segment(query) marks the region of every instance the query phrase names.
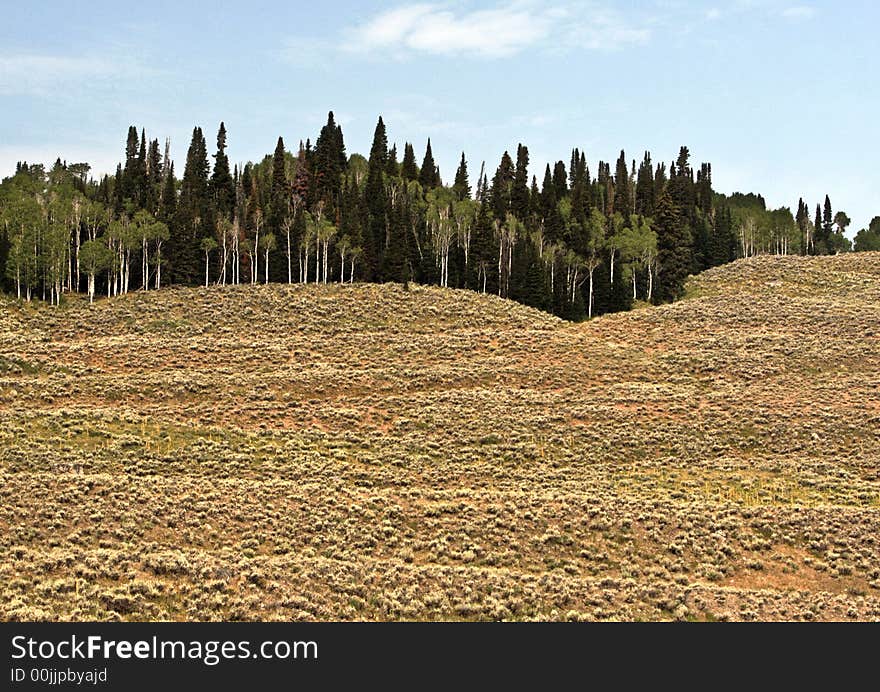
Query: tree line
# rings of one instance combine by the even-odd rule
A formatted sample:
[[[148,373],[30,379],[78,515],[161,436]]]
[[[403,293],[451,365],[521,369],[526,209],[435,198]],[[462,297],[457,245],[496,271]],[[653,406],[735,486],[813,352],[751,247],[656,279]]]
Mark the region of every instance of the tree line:
[[[505,152],[490,179],[484,162],[473,185],[468,160],[463,152],[451,185],[444,185],[428,139],[420,166],[412,143],[405,143],[402,154],[389,142],[383,118],[379,117],[368,157],[347,153],[342,130],[331,111],[314,144],[308,139],[291,152],[279,136],[274,153],[260,161],[230,168],[225,125],[220,123],[213,155],[199,126],[193,130],[182,177],[177,178],[167,140],[164,147],[133,126],[128,129],[124,159],[114,174],[92,179],[89,164],[57,161],[51,169],[23,162],[0,185],[0,271],[5,289],[24,299],[40,298],[57,304],[68,291],[110,296],[174,284],[417,282],[497,294],[572,320],[630,308],[634,301],[665,302],[680,297],[687,275],[755,253],[824,254],[849,250],[846,213],[833,214],[828,196],[813,217],[802,199],[794,216],[788,208],[768,211],[761,195],[723,195],[713,191],[711,163],[692,166],[688,148],[682,146],[675,161],[655,163],[648,151],[637,164],[622,152],[614,165],[600,160],[592,173],[584,152],[573,148],[569,160],[546,165],[541,180],[529,171],[529,149],[520,143],[514,157]],[[856,249],[876,249],[880,218],[856,236]]]

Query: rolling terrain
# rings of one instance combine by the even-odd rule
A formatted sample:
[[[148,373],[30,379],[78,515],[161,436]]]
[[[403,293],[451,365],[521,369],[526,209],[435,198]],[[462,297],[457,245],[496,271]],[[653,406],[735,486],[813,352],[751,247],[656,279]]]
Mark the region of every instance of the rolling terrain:
[[[135,293],[94,304],[73,297],[59,309],[0,298],[0,620],[290,620],[503,619],[880,620],[880,253],[831,257],[759,257],[719,267],[690,280],[685,300],[573,324],[493,296],[418,285],[245,286]]]

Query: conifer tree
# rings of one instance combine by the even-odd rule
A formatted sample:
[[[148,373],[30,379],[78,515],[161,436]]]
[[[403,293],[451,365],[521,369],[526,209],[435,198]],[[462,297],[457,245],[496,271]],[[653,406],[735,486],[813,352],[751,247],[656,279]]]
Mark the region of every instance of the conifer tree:
[[[430,138],[428,138],[426,149],[418,180],[425,190],[440,186],[439,172],[434,161]]]
[[[565,165],[563,161],[557,161],[554,167],[553,174],[553,181],[557,200],[560,200],[568,195],[567,176]]]
[[[386,130],[383,120],[380,116],[375,129],[368,164],[368,173],[364,193],[364,199],[368,215],[368,231],[365,240],[365,270],[369,278],[380,269],[387,240],[387,203],[384,178],[388,155]]]
[[[831,203],[828,195],[826,194],[824,202],[822,221],[822,240],[825,242],[826,252],[830,253],[832,249],[833,216]]]
[[[660,302],[667,302],[679,298],[683,291],[684,283],[691,269],[691,233],[669,191],[664,191],[658,201],[655,214],[655,229],[657,234],[658,254],[658,284],[655,298]]]
[[[467,164],[464,152],[462,152],[460,162],[455,177],[453,188],[456,194],[457,199],[462,200],[471,198],[471,187],[469,183],[468,175]]]
[[[627,221],[633,210],[630,189],[630,183],[628,170],[624,150],[621,150],[616,166],[616,171],[614,183],[614,196],[610,213],[620,213]]]
[[[529,215],[529,203],[528,172],[529,156],[527,147],[518,143],[517,152],[517,157],[514,175],[513,186],[511,190],[511,209],[518,219],[525,221]]]
[[[213,235],[213,224],[209,186],[209,167],[206,143],[200,127],[195,127],[193,133],[187,156],[172,234],[169,240],[169,261],[173,283],[196,285],[201,282],[201,239]]]
[[[323,126],[315,143],[313,161],[316,188],[318,198],[335,207],[342,184],[342,177],[346,164],[346,155],[341,126],[335,122],[334,114],[331,110],[328,114],[327,123]]]
[[[226,148],[227,133],[223,122],[221,121],[217,135],[217,152],[214,156],[214,168],[211,180],[211,188],[214,206],[219,217],[231,219],[235,200],[235,194],[234,183],[230,171],[228,158],[225,152]]]
[[[511,198],[515,174],[514,164],[509,154],[506,150],[493,178],[490,194],[490,203],[495,220],[504,221],[511,205]]]
[[[635,213],[644,216],[651,216],[654,212],[655,189],[654,176],[650,152],[645,151],[643,160],[638,169],[635,193]]]
[[[411,143],[407,142],[404,149],[404,156],[402,161],[401,172],[403,178],[408,181],[414,181],[418,179],[419,173],[417,166],[413,147]]]
[[[400,176],[400,167],[397,158],[397,151],[396,144],[394,144],[389,151],[386,164],[386,175],[392,178]]]

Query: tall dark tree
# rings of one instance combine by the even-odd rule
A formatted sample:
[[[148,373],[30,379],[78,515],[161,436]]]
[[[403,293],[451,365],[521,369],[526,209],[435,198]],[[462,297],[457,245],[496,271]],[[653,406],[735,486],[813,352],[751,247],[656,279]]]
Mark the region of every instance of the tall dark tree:
[[[507,212],[510,210],[512,190],[515,177],[515,168],[509,153],[505,151],[493,178],[490,193],[490,201],[491,209],[495,219],[503,221]]]
[[[149,212],[155,215],[158,211],[158,205],[161,194],[161,190],[163,175],[163,166],[160,154],[158,140],[154,139],[150,141],[147,154],[146,167],[147,186],[146,195],[144,206]]]
[[[691,233],[669,191],[664,191],[657,203],[655,214],[655,228],[657,233],[658,251],[658,268],[657,273],[658,283],[655,294],[658,302],[667,302],[679,298],[683,292],[684,283],[691,270],[692,260]]]
[[[341,126],[335,122],[334,114],[331,110],[328,114],[327,123],[323,126],[315,143],[314,151],[313,166],[318,197],[326,203],[335,206],[342,186],[342,176],[347,162]]]
[[[630,187],[630,180],[625,153],[621,150],[616,166],[614,185],[614,194],[612,206],[612,212],[617,212],[623,215],[624,219],[628,219],[633,210],[632,203],[632,197]]]
[[[529,153],[526,145],[518,144],[517,151],[517,157],[514,174],[513,186],[511,192],[511,209],[516,217],[523,221],[528,218],[529,212],[529,199],[528,176]]]
[[[211,179],[211,190],[216,213],[221,217],[231,219],[235,201],[235,191],[234,182],[230,170],[228,157],[226,153],[226,146],[227,134],[225,124],[221,121],[217,135],[217,152],[214,156],[214,168]]]
[[[833,217],[832,208],[829,196],[826,193],[823,209],[822,224],[821,228],[822,232],[822,239],[825,244],[826,252],[831,252],[831,241],[833,229]]]
[[[438,169],[435,163],[432,151],[430,138],[428,138],[425,154],[419,175],[419,182],[425,190],[440,186],[441,183]]]
[[[557,161],[554,167],[553,174],[553,181],[557,200],[560,200],[568,195],[567,174],[564,161]]]
[[[470,198],[471,194],[471,187],[469,183],[467,164],[464,152],[462,152],[460,162],[456,172],[453,188],[458,199],[462,200]]]
[[[652,216],[654,212],[655,189],[654,176],[650,152],[645,151],[643,160],[638,169],[635,193],[635,213],[644,216]]]
[[[395,143],[388,152],[386,164],[386,174],[391,178],[400,176],[400,165],[397,158],[397,149]]]
[[[368,279],[378,275],[387,241],[387,202],[384,178],[387,165],[388,151],[387,133],[383,120],[380,116],[375,129],[368,162],[368,173],[364,193],[364,200],[368,215],[368,231],[365,238],[364,257],[365,272]]]
[[[201,240],[213,236],[213,224],[209,183],[209,166],[206,142],[200,127],[195,127],[189,147],[173,229],[169,242],[169,259],[172,282],[193,285],[203,281]]]
[[[419,173],[417,166],[413,147],[411,143],[407,142],[404,149],[404,156],[402,161],[401,172],[403,178],[408,181],[413,181],[418,179]]]

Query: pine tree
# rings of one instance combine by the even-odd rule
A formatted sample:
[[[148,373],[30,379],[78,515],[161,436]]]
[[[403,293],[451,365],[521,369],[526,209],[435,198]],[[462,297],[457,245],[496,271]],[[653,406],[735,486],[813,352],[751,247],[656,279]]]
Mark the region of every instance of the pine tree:
[[[826,194],[824,202],[822,222],[822,239],[825,244],[826,252],[831,253],[832,249],[833,217],[832,208],[829,196]]]
[[[398,177],[400,173],[400,166],[397,159],[397,151],[396,144],[394,144],[389,151],[386,164],[386,175],[391,178]]]
[[[618,213],[622,214],[625,219],[628,219],[633,210],[630,189],[629,173],[624,151],[622,149],[616,165],[616,171],[614,183],[614,195],[613,200],[609,214]]]
[[[202,257],[201,239],[212,236],[214,231],[209,186],[209,167],[206,143],[201,128],[195,126],[187,156],[172,234],[169,240],[169,259],[172,281],[176,283],[195,285],[202,283],[201,261]]]
[[[404,149],[404,155],[401,168],[402,177],[408,181],[414,181],[418,179],[419,173],[417,166],[413,147],[411,143],[407,142]]]
[[[150,213],[154,215],[158,213],[158,205],[161,194],[162,176],[163,171],[159,148],[158,140],[154,139],[150,143],[148,148],[146,172],[147,176],[147,198],[144,206]]]
[[[132,125],[128,130],[125,153],[125,159],[124,168],[117,168],[116,191],[117,189],[118,206],[121,212],[122,206],[122,202],[127,199],[132,201],[135,196],[135,186],[139,141],[136,127]]]
[[[828,250],[827,240],[824,236],[824,230],[822,226],[822,217],[820,205],[817,203],[815,213],[814,232],[815,242],[814,240],[816,254],[826,254]]]
[[[654,176],[650,152],[646,151],[642,162],[639,167],[636,180],[635,199],[635,213],[644,216],[652,216],[654,212],[655,189]]]
[[[527,146],[518,143],[517,152],[517,157],[514,175],[513,185],[511,191],[511,209],[517,218],[524,221],[529,217],[529,210],[528,168],[529,160],[529,156]]]
[[[439,176],[439,171],[436,166],[432,152],[430,137],[428,139],[425,153],[419,176],[419,181],[425,190],[431,189],[437,187],[441,184]]]
[[[503,221],[511,205],[511,197],[515,174],[514,164],[508,152],[505,151],[499,165],[493,178],[490,194],[490,204],[495,219]]]
[[[658,283],[655,296],[658,302],[667,302],[679,298],[683,291],[685,281],[691,269],[691,232],[668,191],[664,191],[658,201],[655,214],[655,228],[658,239]]]
[[[231,219],[235,200],[235,193],[234,182],[230,173],[229,161],[225,152],[227,135],[225,124],[221,121],[217,136],[217,152],[214,156],[215,161],[213,173],[211,179],[211,189],[215,210],[221,218]]]
[[[565,165],[563,161],[557,161],[554,167],[553,174],[553,181],[557,200],[560,200],[568,195],[567,176]]]
[[[387,202],[384,178],[388,155],[386,130],[383,120],[380,116],[375,129],[368,162],[368,173],[364,193],[364,199],[368,215],[368,230],[365,240],[364,268],[368,279],[378,275],[387,242]]]
[[[455,177],[453,188],[456,194],[457,199],[462,200],[471,198],[471,187],[469,183],[467,164],[464,152],[462,152],[460,162]]]
[[[342,184],[342,178],[346,165],[345,149],[341,127],[336,124],[333,112],[328,113],[327,123],[323,126],[315,143],[313,162],[317,196],[327,204],[335,207]]]

